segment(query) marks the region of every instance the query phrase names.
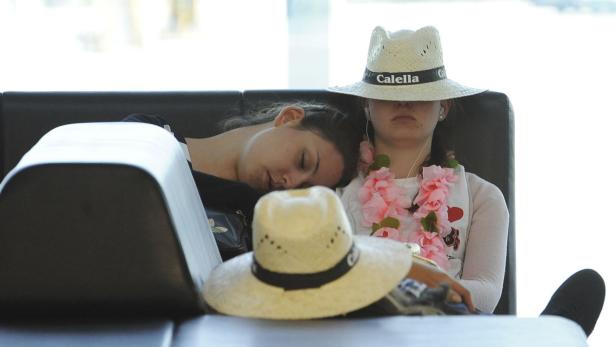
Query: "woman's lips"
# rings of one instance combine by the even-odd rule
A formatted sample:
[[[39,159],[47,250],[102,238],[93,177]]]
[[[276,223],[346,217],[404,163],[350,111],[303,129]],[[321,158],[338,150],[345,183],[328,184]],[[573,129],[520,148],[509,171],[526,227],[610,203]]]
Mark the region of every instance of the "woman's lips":
[[[414,121],[417,119],[413,116],[409,115],[396,115],[398,116],[393,117],[392,121]]]

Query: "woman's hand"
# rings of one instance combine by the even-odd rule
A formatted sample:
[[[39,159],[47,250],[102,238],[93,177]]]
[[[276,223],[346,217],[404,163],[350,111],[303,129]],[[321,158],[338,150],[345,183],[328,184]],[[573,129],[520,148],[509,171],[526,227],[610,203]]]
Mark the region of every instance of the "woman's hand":
[[[472,299],[471,293],[456,280],[454,279],[446,273],[439,269],[430,265],[423,264],[417,261],[414,261],[408,275],[408,277],[424,283],[429,287],[437,287],[441,284],[447,284],[450,288],[450,292],[448,300],[459,303],[460,302],[464,302],[470,311],[474,313],[475,309]]]

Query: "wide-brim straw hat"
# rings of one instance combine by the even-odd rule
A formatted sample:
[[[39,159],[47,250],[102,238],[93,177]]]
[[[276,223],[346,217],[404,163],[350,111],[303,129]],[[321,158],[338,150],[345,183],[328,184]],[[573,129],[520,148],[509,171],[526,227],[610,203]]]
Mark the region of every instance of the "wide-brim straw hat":
[[[348,219],[337,195],[330,188],[320,187],[306,189],[272,192],[261,198],[255,207],[253,226],[253,239],[254,251],[233,258],[215,268],[205,285],[204,296],[208,304],[220,313],[237,316],[274,319],[308,319],[338,316],[367,306],[379,300],[398,285],[409,272],[412,261],[411,253],[404,244],[387,239],[363,236],[353,236]]]
[[[334,92],[353,95],[371,99],[395,101],[433,101],[450,99],[478,94],[486,90],[467,87],[448,78],[443,61],[443,53],[439,34],[437,29],[430,26],[422,28],[416,31],[408,30],[402,30],[390,33],[378,25],[372,32],[368,54],[367,63],[362,80],[351,85],[330,87],[326,89]]]

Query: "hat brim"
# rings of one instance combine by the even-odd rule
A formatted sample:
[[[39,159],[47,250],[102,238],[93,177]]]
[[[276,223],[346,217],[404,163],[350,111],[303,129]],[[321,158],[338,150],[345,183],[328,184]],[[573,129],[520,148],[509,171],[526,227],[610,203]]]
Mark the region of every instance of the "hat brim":
[[[354,236],[355,243],[359,250],[359,259],[353,268],[340,278],[318,288],[295,290],[285,290],[260,281],[251,273],[252,252],[238,256],[220,265],[214,269],[204,288],[204,296],[207,303],[218,312],[229,315],[258,318],[279,319],[310,319],[337,316],[365,307],[379,300],[394,288],[409,272],[412,262],[411,252],[403,243],[381,238],[362,236]]]
[[[478,89],[464,86],[450,79],[446,79],[438,81],[420,84],[410,85],[396,85],[394,86],[369,84],[362,81],[346,86],[340,86],[328,87],[327,90],[334,92],[353,95],[370,99],[394,101],[433,101],[450,99],[468,96],[478,94],[487,90],[485,89]]]

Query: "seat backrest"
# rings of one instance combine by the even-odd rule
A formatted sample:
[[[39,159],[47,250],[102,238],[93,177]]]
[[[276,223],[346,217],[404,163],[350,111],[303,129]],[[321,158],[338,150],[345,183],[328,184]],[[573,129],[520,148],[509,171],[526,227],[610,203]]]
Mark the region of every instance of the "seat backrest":
[[[221,92],[6,92],[2,95],[0,136],[3,165],[0,165],[4,170],[0,175],[2,177],[15,166],[21,158],[44,134],[58,126],[73,123],[111,121],[117,121],[132,113],[160,114],[171,119],[182,130],[184,135],[188,137],[215,135],[217,122],[228,116],[239,115],[242,111],[242,94],[238,91],[223,91]]]
[[[500,300],[494,312],[498,314],[516,314],[515,228],[514,179],[514,126],[513,112],[508,98],[505,94],[487,91],[481,94],[461,99],[459,113],[455,119],[453,143],[457,158],[465,167],[467,171],[474,173],[498,186],[504,195],[510,213],[505,276],[503,290]]]

